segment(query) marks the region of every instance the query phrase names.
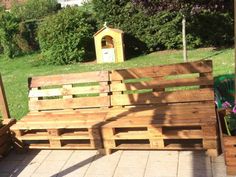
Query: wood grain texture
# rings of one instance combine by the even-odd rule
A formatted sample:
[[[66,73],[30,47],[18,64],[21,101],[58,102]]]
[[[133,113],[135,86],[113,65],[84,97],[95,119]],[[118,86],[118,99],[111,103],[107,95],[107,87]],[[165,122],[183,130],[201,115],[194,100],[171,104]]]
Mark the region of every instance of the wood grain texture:
[[[76,98],[60,99],[42,100],[30,100],[29,103],[29,109],[32,111],[43,110],[47,110],[66,109],[72,109],[85,108],[89,108],[106,107],[110,105],[109,102],[110,101],[108,97],[106,96],[102,96],[100,97],[92,97]]]
[[[111,98],[111,105],[115,106],[118,105],[135,105],[165,103],[184,103],[188,102],[207,101],[213,101],[214,99],[214,94],[212,89],[206,88],[207,89],[191,90],[182,91],[166,92],[157,92],[138,94],[132,94],[112,95]]]
[[[173,75],[186,74],[201,73],[208,72],[212,72],[212,61],[208,60],[204,61],[201,61],[185,63],[168,65],[158,66],[154,66],[150,67],[140,68],[126,69],[113,71],[111,75],[111,79],[112,81],[119,80],[131,79],[140,78],[152,78],[164,76]]]
[[[1,114],[3,119],[8,119],[10,118],[10,114],[7,101],[5,93],[5,91],[1,75],[0,73],[0,108]]]
[[[62,85],[79,83],[98,82],[104,82],[108,81],[108,71],[97,71],[95,72],[78,73],[70,74],[55,75],[45,76],[40,76],[31,78],[29,85],[30,88],[41,87],[57,85]]]

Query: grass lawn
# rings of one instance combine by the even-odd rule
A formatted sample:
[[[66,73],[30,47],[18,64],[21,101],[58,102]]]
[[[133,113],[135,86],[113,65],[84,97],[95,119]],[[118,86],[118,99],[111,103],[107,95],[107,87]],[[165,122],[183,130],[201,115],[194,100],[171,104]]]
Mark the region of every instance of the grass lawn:
[[[28,112],[27,102],[28,100],[27,96],[28,92],[27,83],[27,78],[32,76],[41,75],[58,74],[74,72],[80,72],[102,70],[108,70],[122,68],[139,67],[155,65],[159,65],[175,63],[183,62],[182,55],[182,51],[163,51],[161,52],[157,52],[131,59],[123,63],[115,64],[102,64],[88,63],[78,64],[63,66],[38,66],[35,64],[39,54],[33,54],[11,60],[7,60],[0,56],[0,71],[2,75],[6,91],[9,106],[12,117],[19,119],[23,116]],[[215,50],[211,48],[207,48],[205,49],[198,49],[189,51],[188,55],[190,61],[198,60],[203,59],[212,59],[214,64],[214,76],[234,73],[234,49],[229,49]]]

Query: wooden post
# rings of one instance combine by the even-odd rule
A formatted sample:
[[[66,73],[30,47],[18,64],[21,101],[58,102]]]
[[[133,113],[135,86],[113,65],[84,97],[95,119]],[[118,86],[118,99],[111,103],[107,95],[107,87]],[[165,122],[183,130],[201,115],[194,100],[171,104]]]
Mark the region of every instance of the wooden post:
[[[188,62],[187,52],[187,48],[186,35],[186,19],[185,15],[183,15],[182,24],[182,31],[183,45],[183,52],[184,62]]]
[[[4,88],[1,75],[0,73],[0,109],[3,119],[9,119],[10,117],[10,115],[7,102]]]

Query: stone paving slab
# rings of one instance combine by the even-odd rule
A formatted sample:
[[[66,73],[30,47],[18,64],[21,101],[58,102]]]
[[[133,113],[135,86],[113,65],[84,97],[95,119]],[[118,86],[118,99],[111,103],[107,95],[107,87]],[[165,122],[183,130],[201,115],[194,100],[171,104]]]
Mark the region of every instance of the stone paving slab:
[[[83,150],[32,150],[24,154],[16,154],[15,152],[11,152],[8,156],[0,160],[0,177],[227,177],[223,154],[216,158],[209,158],[204,152],[198,151],[180,151],[182,152],[174,151],[118,151],[108,156],[100,155],[97,151]]]

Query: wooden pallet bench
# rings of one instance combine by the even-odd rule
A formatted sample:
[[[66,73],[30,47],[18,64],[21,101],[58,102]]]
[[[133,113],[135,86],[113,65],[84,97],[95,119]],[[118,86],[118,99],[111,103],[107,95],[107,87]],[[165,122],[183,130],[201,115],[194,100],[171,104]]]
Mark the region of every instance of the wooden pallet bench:
[[[198,62],[141,68],[128,69],[112,71],[110,75],[111,86],[111,104],[112,108],[106,117],[106,124],[102,126],[102,133],[106,152],[109,153],[114,149],[158,149],[203,150],[207,150],[210,155],[216,155],[218,147],[217,129],[217,125],[214,100],[212,69],[212,61],[198,61]]]
[[[73,74],[58,75],[35,77],[29,79],[29,106],[30,112],[13,126],[11,129],[14,133],[15,137],[15,145],[20,148],[26,148],[55,149],[98,149],[102,148],[102,141],[99,127],[100,123],[104,121],[105,113],[97,113],[101,110],[110,106],[110,100],[108,94],[109,90],[108,81],[108,71],[102,71],[100,72],[93,72]]]

